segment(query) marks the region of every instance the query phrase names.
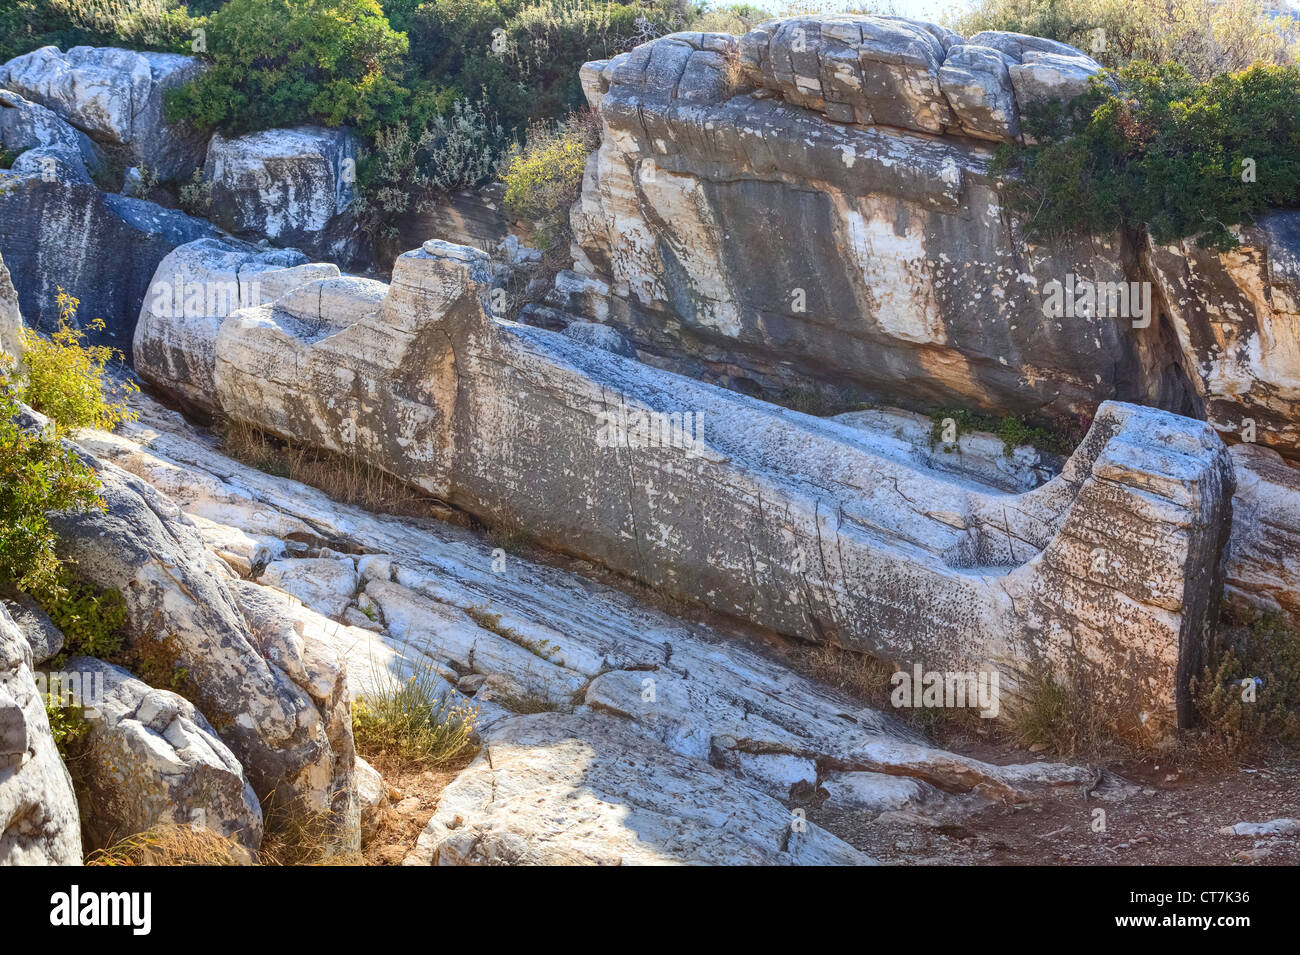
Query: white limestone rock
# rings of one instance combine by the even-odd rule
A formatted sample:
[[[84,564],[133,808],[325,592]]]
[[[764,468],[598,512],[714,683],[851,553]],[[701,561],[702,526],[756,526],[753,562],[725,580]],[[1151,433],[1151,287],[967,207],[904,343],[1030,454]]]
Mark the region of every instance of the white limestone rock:
[[[338,558],[304,558],[273,561],[266,566],[259,581],[293,596],[317,612],[334,619],[339,618],[352,601],[358,589],[358,577],[353,559],[342,557]]]
[[[94,170],[100,162],[100,152],[86,135],[69,124],[57,114],[41,105],[30,101],[10,90],[0,88],[0,146],[13,155],[42,147],[53,146],[78,155],[86,170]]]
[[[828,795],[823,808],[856,811],[885,812],[891,811],[913,810],[925,803],[943,801],[943,794],[933,786],[914,778],[867,772],[830,773],[819,785]]]
[[[140,479],[102,461],[91,459],[102,484],[105,511],[55,514],[52,518],[64,555],[76,561],[80,572],[99,586],[117,588],[124,596],[133,640],[168,639],[178,667],[184,668],[201,694],[202,712],[239,760],[259,797],[278,789],[280,797],[300,798],[309,806],[327,806],[332,796],[335,761],[326,719],[306,692],[258,651],[258,642],[229,589],[234,576],[217,558],[205,550],[198,534],[184,523],[176,505]]]
[[[1014,141],[1020,136],[1019,110],[1008,66],[1014,62],[1011,58],[994,49],[964,44],[951,47],[938,74],[940,85],[963,131],[973,136],[998,141]]]
[[[356,757],[357,788],[363,836],[375,827],[383,813],[391,804],[388,785],[377,770],[362,758]]]
[[[158,383],[164,385],[198,408],[210,407],[216,333],[226,317],[237,309],[273,301],[299,286],[318,279],[339,276],[338,267],[327,263],[309,263],[302,253],[292,250],[265,250],[210,237],[177,247],[159,262],[140,310],[133,338],[134,361]]]
[[[163,180],[187,176],[202,163],[205,137],[184,123],[167,123],[164,119],[164,93],[199,76],[205,67],[200,59],[169,53],[131,51],[117,48],[76,46],[63,53],[55,46],[46,46],[15,58],[0,66],[0,85],[46,107],[98,142],[126,147],[132,165],[146,165]]]
[[[80,865],[82,860],[82,837],[78,806],[69,775],[52,736],[43,699],[34,680],[30,647],[4,607],[0,604],[0,865]]]
[[[1232,530],[1225,561],[1225,590],[1227,599],[1238,606],[1282,615],[1300,631],[1300,466],[1286,461],[1276,452],[1256,444],[1235,444],[1230,449],[1239,490],[1233,499]]]
[[[204,178],[212,184],[211,218],[238,235],[268,238],[279,245],[301,249],[312,257],[338,263],[346,269],[363,263],[363,250],[350,209],[355,194],[357,142],[350,130],[304,126],[266,130],[230,139],[218,134],[212,138],[204,165]]]
[[[85,742],[85,754],[78,761],[78,785],[89,849],[105,848],[124,838],[160,824],[189,824],[232,838],[247,849],[256,850],[262,841],[263,821],[261,807],[237,759],[194,705],[176,693],[151,687],[119,667],[88,657],[71,657],[59,674],[77,674],[81,686],[102,686],[103,693],[85,713],[89,727]]]
[[[510,719],[494,726],[485,741],[483,754],[443,791],[436,813],[403,864],[602,865],[693,864],[760,865],[863,865],[872,861],[814,824],[795,825],[796,817],[780,803],[704,763],[668,751],[628,721],[606,716],[547,713]]]

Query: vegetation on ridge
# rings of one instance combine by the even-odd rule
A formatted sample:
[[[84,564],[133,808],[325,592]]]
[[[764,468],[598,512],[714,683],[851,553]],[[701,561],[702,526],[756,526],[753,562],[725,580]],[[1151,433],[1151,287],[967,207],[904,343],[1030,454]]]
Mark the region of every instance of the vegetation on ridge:
[[[1132,63],[1113,75],[1118,89],[1096,78],[1089,91],[1069,104],[1046,103],[1028,115],[1026,124],[1035,144],[1001,146],[992,171],[1003,176],[1011,204],[1024,218],[1029,237],[1039,239],[1072,233],[1106,234],[1121,228],[1147,231],[1157,243],[1166,244],[1187,238],[1222,251],[1238,244],[1233,229],[1268,207],[1300,205],[1300,68],[1257,65],[1238,73],[1220,75],[1198,82],[1182,66]]]

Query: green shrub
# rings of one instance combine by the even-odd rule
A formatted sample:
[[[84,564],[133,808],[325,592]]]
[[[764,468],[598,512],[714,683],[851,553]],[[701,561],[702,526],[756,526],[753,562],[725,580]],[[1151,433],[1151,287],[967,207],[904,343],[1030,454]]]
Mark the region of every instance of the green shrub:
[[[44,707],[55,743],[62,759],[66,763],[80,755],[81,745],[90,729],[90,724],[85,717],[83,706],[73,703],[69,703],[62,689],[58,684],[59,676],[52,673],[49,678],[51,683],[44,695]]]
[[[260,129],[313,122],[335,125],[348,121],[364,131],[400,118],[405,96],[397,82],[401,58],[407,50],[407,38],[391,28],[376,0],[232,0],[207,18],[206,35],[211,68],[190,84],[168,94],[169,115],[233,135]]]
[[[92,471],[51,435],[23,431],[15,420],[19,407],[5,369],[0,366],[0,584],[34,592],[59,586],[59,564],[55,551],[56,538],[47,516],[50,511],[102,507],[103,502],[96,492],[100,484]]]
[[[189,180],[180,185],[178,193],[178,203],[182,210],[197,217],[204,217],[209,213],[212,201],[212,181],[204,178],[202,169],[196,168]]]
[[[583,110],[556,127],[535,126],[529,130],[526,147],[513,156],[504,178],[506,185],[505,202],[512,217],[528,222],[532,231],[531,242],[542,249],[567,248],[569,232],[569,209],[579,196],[588,155],[599,145],[600,129],[598,116],[589,110]]]
[[[1225,612],[1218,649],[1192,682],[1193,700],[1209,740],[1224,755],[1237,756],[1273,743],[1291,745],[1300,740],[1300,633],[1290,627],[1280,615],[1232,610]]]
[[[48,338],[28,328],[22,329],[23,352],[17,393],[20,399],[50,418],[57,434],[62,435],[76,429],[89,427],[112,430],[124,421],[134,420],[136,416],[127,406],[127,400],[138,388],[131,382],[112,383],[105,379],[105,369],[109,362],[122,359],[120,353],[108,346],[84,345],[86,330],[102,330],[103,322],[97,319],[80,328],[75,325],[78,301],[59,287],[57,301],[60,316],[58,329]]]
[[[949,25],[967,37],[984,30],[1002,30],[1050,38],[1073,45],[1115,70],[1135,61],[1180,65],[1202,81],[1221,73],[1239,71],[1261,62],[1280,65],[1292,62],[1300,32],[1294,19],[1269,15],[1270,5],[1263,0],[984,0]]]
[[[149,49],[188,53],[194,36],[191,32],[199,23],[179,0],[5,0],[0,6],[0,62],[45,45],[55,45],[65,50],[76,45],[113,46],[136,49]],[[190,8],[198,12],[196,5],[191,2]]]
[[[60,570],[56,587],[43,589],[36,594],[46,612],[65,637],[64,648],[51,665],[52,669],[60,669],[69,656],[88,656],[118,664],[123,658],[127,628],[127,608],[120,591],[98,587],[65,567]]]
[[[1025,118],[1036,145],[1001,147],[993,173],[1006,176],[1011,206],[1024,217],[1029,237],[1039,239],[1074,232],[1103,234],[1121,227],[1147,230],[1158,244],[1194,237],[1199,244],[1223,250],[1237,245],[1231,229],[1265,207],[1300,203],[1300,68],[1259,66],[1198,83],[1181,66],[1135,63],[1117,73],[1118,94],[1097,80],[1090,91],[1069,104],[1043,103]]]
[[[378,238],[391,239],[396,237],[395,221],[405,213],[426,211],[438,197],[457,190],[477,186],[494,178],[507,148],[506,133],[484,106],[457,98],[443,112],[432,115],[423,125],[401,124],[380,129],[372,146],[362,150],[357,166],[358,199],[354,209],[363,229]]]
[[[989,432],[1002,439],[1004,454],[1009,457],[1017,447],[1028,445],[1042,452],[1070,455],[1078,441],[1068,435],[1043,426],[1031,425],[1023,417],[1009,416],[998,417],[975,413],[965,409],[938,409],[931,414],[930,450],[944,442],[945,421],[952,420],[955,426],[955,437],[959,439],[961,435],[976,431]]]

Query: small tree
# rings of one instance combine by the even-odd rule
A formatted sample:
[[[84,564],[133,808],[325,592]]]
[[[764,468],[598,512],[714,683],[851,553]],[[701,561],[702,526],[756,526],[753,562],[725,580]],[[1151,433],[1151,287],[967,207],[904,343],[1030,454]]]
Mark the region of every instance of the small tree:
[[[600,126],[598,116],[590,110],[583,110],[555,128],[539,124],[529,129],[526,147],[512,158],[504,178],[507,187],[505,201],[512,216],[530,223],[531,241],[543,249],[567,248],[569,232],[568,216],[570,208],[579,196],[587,158],[600,143]]]

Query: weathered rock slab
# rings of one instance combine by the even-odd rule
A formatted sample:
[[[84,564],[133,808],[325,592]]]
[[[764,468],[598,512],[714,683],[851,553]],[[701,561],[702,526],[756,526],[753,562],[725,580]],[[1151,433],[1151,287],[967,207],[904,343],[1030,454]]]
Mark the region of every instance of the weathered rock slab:
[[[4,607],[0,604],[0,865],[79,865],[82,860],[82,842],[78,806],[71,779],[56,746],[47,718],[44,701],[33,675],[30,647]]]
[[[71,657],[59,674],[76,674],[82,687],[92,684],[103,689],[85,715],[90,727],[78,758],[79,792],[89,849],[107,848],[124,838],[161,824],[184,824],[204,828],[233,839],[252,851],[260,846],[263,824],[261,807],[238,761],[194,705],[175,693],[151,687],[122,669],[90,657]]]
[[[483,754],[442,793],[437,811],[404,864],[590,865],[681,864],[771,865],[776,864],[861,865],[871,860],[815,825],[801,822],[785,806],[704,763],[670,752],[627,721],[593,714],[569,716],[549,713],[511,719],[495,725],[485,741]]]

